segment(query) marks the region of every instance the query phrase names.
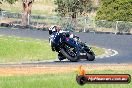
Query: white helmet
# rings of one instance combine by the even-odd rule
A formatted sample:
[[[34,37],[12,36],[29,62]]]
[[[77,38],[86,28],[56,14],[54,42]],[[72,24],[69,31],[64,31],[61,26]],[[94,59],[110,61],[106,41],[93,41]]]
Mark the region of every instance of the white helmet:
[[[50,27],[49,30],[49,34],[50,36],[53,32],[57,32],[57,28],[56,30],[57,26],[54,25]]]

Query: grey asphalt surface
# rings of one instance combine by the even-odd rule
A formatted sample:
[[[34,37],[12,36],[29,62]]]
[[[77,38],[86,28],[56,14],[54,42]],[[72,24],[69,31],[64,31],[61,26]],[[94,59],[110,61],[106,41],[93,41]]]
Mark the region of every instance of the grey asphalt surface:
[[[102,59],[98,58],[94,59],[96,60],[91,62],[89,61],[84,61],[84,60],[77,62],[73,62],[65,61],[61,62],[57,61],[46,62],[30,63],[22,63],[26,65],[27,64],[38,64],[42,65],[51,64],[74,64],[72,63],[77,64],[96,64],[94,63],[103,64],[132,64],[132,35],[123,35],[107,34],[102,34],[86,33],[73,33],[77,35],[78,35],[83,42],[87,42],[87,44],[105,48],[109,49],[113,49],[117,51],[118,51],[119,54],[115,56],[103,58]],[[47,41],[49,36],[47,31],[36,30],[24,29],[11,30],[6,28],[0,28],[0,35],[5,35],[12,36],[14,35],[20,37],[28,37],[38,39],[44,40],[46,39],[47,39]]]

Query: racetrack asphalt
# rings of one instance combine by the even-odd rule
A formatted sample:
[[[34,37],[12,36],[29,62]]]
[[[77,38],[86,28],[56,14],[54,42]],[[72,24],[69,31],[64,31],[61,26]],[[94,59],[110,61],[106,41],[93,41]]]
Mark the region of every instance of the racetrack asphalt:
[[[102,58],[100,59],[101,58],[96,58],[95,61],[89,62],[91,61],[86,61],[82,60],[78,62],[76,62],[62,61],[63,62],[55,61],[45,62],[41,61],[43,62],[33,63],[22,63],[25,64],[38,64],[42,65],[47,64],[74,64],[72,63],[77,64],[132,64],[132,35],[123,35],[107,34],[103,34],[87,33],[73,33],[75,34],[80,37],[80,38],[82,41],[87,43],[87,44],[96,46],[108,49],[113,49],[119,52],[118,53],[116,56]],[[5,28],[0,28],[0,35],[5,35],[12,36],[14,35],[20,37],[28,37],[38,39],[44,40],[49,38],[48,31],[37,30],[25,29],[20,29],[12,30],[8,28],[9,29]]]

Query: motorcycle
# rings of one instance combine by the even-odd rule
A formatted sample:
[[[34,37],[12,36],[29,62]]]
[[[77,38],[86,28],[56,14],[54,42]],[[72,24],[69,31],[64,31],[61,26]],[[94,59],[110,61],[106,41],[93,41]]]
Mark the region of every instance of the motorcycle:
[[[78,59],[87,59],[89,61],[93,61],[95,59],[95,55],[93,51],[92,51],[90,47],[89,47],[84,43],[77,41],[79,37],[74,37],[74,39],[69,37],[70,35],[70,33],[69,32],[59,33],[57,32],[53,32],[52,35],[49,31],[50,35],[49,39],[52,50],[53,51],[59,52],[58,53],[58,58],[60,61],[66,59],[66,58],[72,62],[76,62],[80,60]]]

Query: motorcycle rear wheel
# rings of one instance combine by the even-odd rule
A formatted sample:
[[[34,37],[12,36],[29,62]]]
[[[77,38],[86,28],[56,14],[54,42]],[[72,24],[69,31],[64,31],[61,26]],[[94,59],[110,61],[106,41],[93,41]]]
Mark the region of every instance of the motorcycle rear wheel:
[[[77,55],[74,57],[70,56],[67,51],[66,51],[62,48],[60,51],[66,58],[72,62],[77,62],[79,59],[79,55]]]

